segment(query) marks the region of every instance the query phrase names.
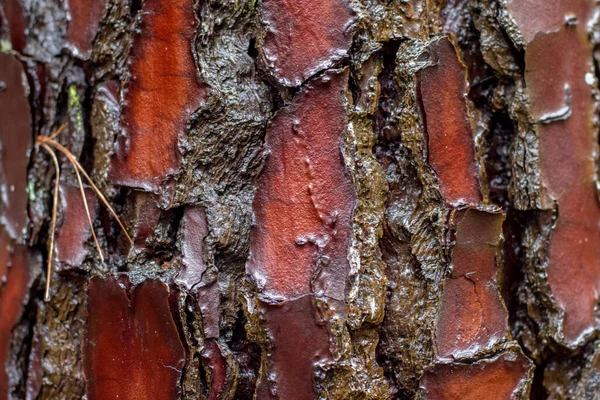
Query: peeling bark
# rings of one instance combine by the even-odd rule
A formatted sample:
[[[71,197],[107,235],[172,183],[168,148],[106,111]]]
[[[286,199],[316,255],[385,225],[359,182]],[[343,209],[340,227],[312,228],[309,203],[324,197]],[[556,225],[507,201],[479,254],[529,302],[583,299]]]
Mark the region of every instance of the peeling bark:
[[[56,233],[56,252],[57,260],[61,265],[62,268],[79,268],[83,262],[88,252],[88,250],[85,245],[91,235],[91,232],[88,219],[79,189],[74,187],[61,186],[61,193],[62,215],[62,222]],[[85,193],[92,220],[96,219],[97,211],[97,202],[94,192],[88,189]]]
[[[347,0],[321,0],[314,2],[267,0],[262,3],[262,22],[265,28],[260,37],[262,42],[261,53],[265,63],[272,71],[274,78],[282,84],[288,86],[298,86],[317,73],[331,67],[345,56],[352,42],[352,31],[354,20],[352,10]]]
[[[163,399],[594,399],[600,392],[598,337],[599,266],[598,139],[598,6],[594,0],[446,0],[190,1],[140,0],[0,0],[0,399],[158,398]],[[129,242],[88,181],[83,187],[104,260],[97,253],[73,168],[65,154],[57,154],[61,171],[55,254],[48,254],[55,173],[50,156],[36,144],[36,135],[49,136],[65,123],[66,128],[55,139],[76,158],[118,214],[133,242]],[[53,260],[49,302],[43,301],[44,261]]]
[[[501,238],[503,215],[499,213],[493,214],[472,209],[468,209],[451,216],[451,224],[455,226],[455,242],[452,248],[451,275],[445,282],[436,332],[438,353],[441,358],[469,358],[480,352],[493,348],[508,338],[507,313],[500,294],[497,279],[498,271],[496,262]]]
[[[184,357],[183,349],[169,309],[168,290],[164,284],[155,280],[148,280],[133,288],[124,288],[120,285],[129,285],[126,281],[121,283],[112,278],[106,279],[95,278],[90,281],[88,292],[88,311],[84,357],[87,388],[87,396],[91,399],[126,398],[142,397],[173,398],[178,396]]]
[[[124,135],[118,138],[111,167],[111,180],[115,183],[157,192],[168,176],[174,174],[179,168],[178,140],[192,112],[200,105],[204,98],[203,89],[197,81],[195,63],[192,56],[191,45],[196,23],[192,1],[180,1],[176,3],[158,0],[146,1],[142,7],[142,11],[145,15],[139,28],[139,34],[135,36],[132,46],[130,78],[125,94],[121,125]],[[166,98],[170,99],[166,105],[161,102]],[[165,63],[168,58],[173,62]]]
[[[345,99],[348,75],[347,71],[327,73],[304,90],[288,108],[282,109],[272,120],[267,132],[265,150],[268,155],[258,185],[253,208],[256,218],[251,247],[251,255],[247,269],[261,293],[274,299],[286,300],[312,293],[340,300],[344,298],[346,277],[348,273],[347,255],[350,236],[351,216],[355,202],[350,180],[345,170],[341,148],[343,136],[347,126]]]
[[[86,59],[90,57],[93,43],[108,2],[107,0],[101,1],[69,0],[67,6],[69,17],[69,22],[66,34],[66,38],[67,48],[77,57]]]
[[[427,160],[437,176],[443,198],[449,204],[455,206],[466,204],[476,205],[480,202],[481,196],[478,179],[478,173],[474,158],[474,143],[464,98],[466,87],[464,67],[458,59],[452,43],[446,38],[430,43],[427,48],[430,64],[417,73],[419,101],[422,105],[422,118],[424,125],[427,145],[426,154]]]
[[[421,390],[423,399],[479,399],[483,397],[491,399],[528,398],[527,379],[531,369],[531,361],[518,351],[513,349],[492,359],[486,359],[470,364],[451,363],[447,364],[437,364],[432,368],[426,370],[423,376]]]
[[[3,67],[0,71],[0,119],[7,122],[0,124],[0,139],[2,143],[0,156],[1,164],[2,183],[0,187],[2,194],[2,224],[13,239],[23,242],[27,223],[27,169],[32,143],[30,133],[32,129],[31,112],[28,100],[29,88],[24,68],[20,61],[16,56],[0,52],[0,63]]]

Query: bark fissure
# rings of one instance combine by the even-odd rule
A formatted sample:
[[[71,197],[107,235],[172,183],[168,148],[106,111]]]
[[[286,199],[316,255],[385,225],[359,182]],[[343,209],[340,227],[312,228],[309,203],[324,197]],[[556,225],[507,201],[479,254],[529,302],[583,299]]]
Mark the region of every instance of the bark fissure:
[[[445,0],[240,0],[0,0],[0,367],[0,398],[88,399],[152,397],[191,399],[297,399],[594,398],[600,391],[600,358],[598,349],[600,273],[598,98],[598,3],[594,0]],[[34,146],[36,135],[48,136],[66,122],[66,129],[55,139],[75,157],[114,207],[133,241],[130,245],[112,216],[93,199],[91,188],[85,185],[93,228],[89,224],[68,157],[58,154],[61,171],[55,254],[48,254],[54,175],[50,158]],[[53,267],[49,302],[43,302],[43,263],[49,260]]]

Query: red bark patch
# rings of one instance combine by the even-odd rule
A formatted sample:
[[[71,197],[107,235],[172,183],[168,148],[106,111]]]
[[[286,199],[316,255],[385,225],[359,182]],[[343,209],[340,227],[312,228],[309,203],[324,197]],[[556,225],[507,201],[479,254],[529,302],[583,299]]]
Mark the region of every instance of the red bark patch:
[[[26,39],[25,30],[26,30],[24,13],[19,1],[20,0],[4,0],[4,9],[7,20],[12,48],[19,53],[23,53],[26,43]]]
[[[84,366],[87,384],[87,395],[90,400],[103,399],[173,399],[179,397],[181,373],[184,363],[184,350],[169,308],[169,293],[167,287],[159,280],[146,280],[131,290],[131,299],[123,287],[113,278],[93,278],[90,282],[88,292],[88,315],[84,353]]]
[[[591,124],[594,112],[593,93],[586,80],[592,78],[591,48],[585,35],[580,33],[575,26],[567,26],[555,33],[537,35],[526,50],[526,67],[525,78],[534,116],[539,120],[540,147],[539,151],[542,182],[558,205],[559,216],[550,240],[549,262],[547,267],[548,281],[559,306],[566,311],[562,329],[567,343],[575,343],[581,336],[593,330],[596,325],[594,310],[600,294],[600,233],[600,207],[597,197],[595,184],[594,147],[594,128]]]
[[[522,390],[529,373],[532,363],[522,353],[514,351],[508,351],[492,359],[487,359],[467,364],[459,363],[440,363],[426,369],[421,378],[421,392],[424,399],[441,400],[503,400],[515,398],[522,398],[516,394]]]
[[[298,94],[291,104],[278,112],[268,128],[265,150],[269,155],[260,178],[253,205],[256,221],[252,235],[251,256],[246,268],[264,294],[277,297],[292,298],[313,292],[311,281],[317,279],[319,287],[314,292],[343,300],[348,267],[347,255],[351,233],[352,215],[356,196],[350,179],[347,175],[341,151],[343,137],[347,127],[347,116],[345,107],[348,72],[344,70],[327,73],[313,82]]]
[[[474,141],[471,130],[465,97],[467,87],[464,66],[458,58],[455,48],[447,38],[442,38],[429,44],[431,65],[418,72],[417,76],[420,100],[422,105],[424,125],[426,130],[428,162],[437,175],[441,192],[446,203],[453,206],[464,205],[477,205],[481,200],[481,195],[478,177],[478,169],[475,162]]]
[[[188,207],[185,209],[180,230],[181,238],[182,266],[182,270],[179,275],[178,280],[182,282],[189,290],[200,282],[207,267],[204,261],[204,240],[208,234],[208,226],[204,209],[198,205],[194,207]]]
[[[78,267],[82,264],[87,254],[86,242],[90,238],[91,234],[88,218],[81,196],[80,189],[77,187],[61,185],[60,191],[61,197],[62,219],[62,223],[57,231],[56,238],[56,255],[58,260],[63,266]],[[85,189],[86,197],[92,221],[96,220],[98,203],[94,192],[90,189]]]
[[[313,296],[309,295],[278,304],[272,304],[260,303],[259,307],[265,324],[269,342],[268,349],[268,367],[267,376],[263,375],[262,379],[257,389],[257,399],[280,399],[313,400],[317,398],[314,379],[316,370],[322,367],[330,360],[329,335],[325,326],[316,319],[316,312]]]
[[[123,136],[119,137],[112,162],[110,176],[114,183],[158,192],[161,182],[179,169],[180,157],[178,146],[178,139],[185,132],[189,117],[201,104],[205,96],[205,89],[196,79],[196,68],[192,53],[192,46],[197,23],[194,12],[194,0],[146,0],[143,7],[144,20],[140,27],[141,33],[134,39],[131,56],[131,80],[126,90],[122,119]]]
[[[133,235],[134,247],[140,251],[147,250],[148,248],[147,240],[154,236],[161,214],[157,201],[154,195],[143,192],[136,192],[136,213],[134,230]]]
[[[185,209],[180,229],[182,260],[182,268],[176,281],[183,284],[187,289],[195,292],[202,315],[204,337],[217,339],[220,337],[219,312],[220,300],[219,285],[216,281],[200,286],[203,276],[207,269],[204,259],[204,241],[208,233],[208,224],[204,208],[200,206],[192,206]],[[216,354],[211,351],[212,355]]]
[[[66,34],[66,38],[67,46],[75,56],[85,59],[88,59],[91,53],[93,41],[95,37],[108,2],[107,0],[67,0],[67,6],[70,19]]]
[[[549,33],[558,29],[564,25],[566,20],[571,20],[576,21],[580,27],[582,32],[586,30],[586,26],[593,16],[596,0],[556,0],[552,1],[542,0],[507,0],[507,7],[508,11],[521,32],[525,43],[530,43],[538,32]]]
[[[504,215],[500,213],[495,214],[473,209],[456,211],[453,223],[456,231],[455,243],[452,250],[452,275],[445,281],[436,335],[439,354],[441,358],[468,356],[489,348],[498,342],[506,338],[508,330],[507,312],[501,299],[496,279],[497,273],[496,256],[501,237]]]
[[[227,382],[227,362],[215,340],[207,340],[202,351],[202,355],[208,368],[210,371],[210,387],[208,400],[218,400],[222,394]]]
[[[288,86],[298,86],[311,76],[322,70],[332,67],[335,63],[345,56],[352,42],[352,27],[355,19],[348,0],[265,0],[262,4],[262,14],[265,27],[262,49],[263,56],[276,79],[282,84]]]
[[[27,399],[34,399],[38,398],[43,382],[43,357],[45,352],[43,347],[44,343],[43,333],[38,330],[34,330],[31,345],[31,352],[29,356],[29,362],[27,367],[26,396]]]
[[[220,301],[219,283],[216,281],[205,286],[199,287],[196,291],[200,308],[202,314],[203,328],[205,337],[210,338],[214,338],[216,339],[220,337],[220,315],[219,311]]]
[[[15,56],[0,52],[0,122],[0,154],[1,166],[0,177],[2,196],[0,196],[2,207],[1,221],[12,238],[20,242],[24,239],[27,222],[27,171],[32,141],[32,129],[31,112],[28,97],[29,90],[26,76],[22,64]]]
[[[10,342],[12,330],[19,320],[24,307],[23,304],[27,296],[30,278],[27,248],[19,245],[15,245],[10,252],[10,256],[2,255],[2,263],[10,263],[10,268],[6,265],[0,266],[0,269],[7,270],[7,279],[0,292],[0,400],[8,399],[9,382],[5,367],[10,347]],[[4,253],[5,248],[1,249]]]
[[[9,262],[12,246],[12,242],[6,230],[0,227],[0,291],[5,281],[8,270]]]

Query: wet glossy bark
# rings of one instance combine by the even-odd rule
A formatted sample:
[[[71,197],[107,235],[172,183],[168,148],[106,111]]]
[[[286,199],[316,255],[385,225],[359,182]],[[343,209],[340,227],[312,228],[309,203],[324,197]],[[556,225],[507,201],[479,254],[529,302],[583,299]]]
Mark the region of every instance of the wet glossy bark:
[[[593,399],[600,395],[599,313],[600,269],[600,204],[598,200],[598,70],[599,10],[595,0],[450,0],[446,1],[306,0],[151,0],[0,1],[0,399],[328,399]],[[114,208],[132,239],[130,244],[111,213],[86,181],[84,191],[104,261],[96,250],[74,169],[65,153],[57,152],[60,173],[54,254],[48,254],[55,176],[51,155],[35,141],[37,135],[49,136],[64,124],[66,128],[54,139],[76,158]],[[53,263],[49,302],[43,300],[47,259]]]

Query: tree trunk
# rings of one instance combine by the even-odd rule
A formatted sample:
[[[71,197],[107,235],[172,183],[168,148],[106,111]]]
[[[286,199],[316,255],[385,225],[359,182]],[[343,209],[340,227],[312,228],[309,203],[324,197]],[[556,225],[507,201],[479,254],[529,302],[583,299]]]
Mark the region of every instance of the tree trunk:
[[[598,170],[598,53],[600,9],[594,0],[202,0],[0,0],[0,365],[0,400],[7,399],[400,399],[600,399],[600,214]]]

